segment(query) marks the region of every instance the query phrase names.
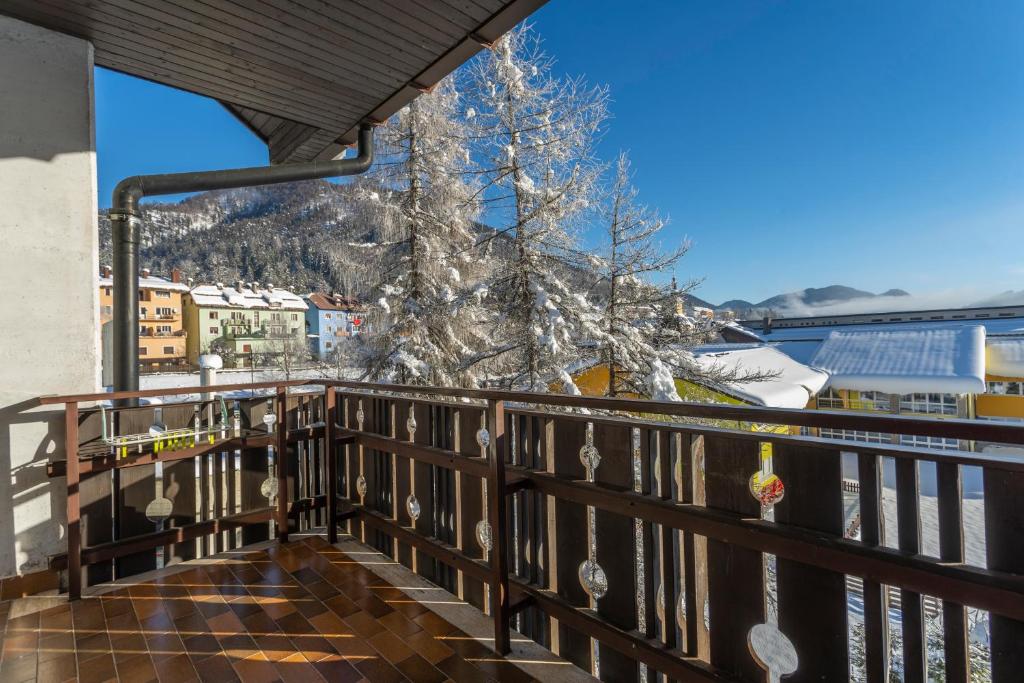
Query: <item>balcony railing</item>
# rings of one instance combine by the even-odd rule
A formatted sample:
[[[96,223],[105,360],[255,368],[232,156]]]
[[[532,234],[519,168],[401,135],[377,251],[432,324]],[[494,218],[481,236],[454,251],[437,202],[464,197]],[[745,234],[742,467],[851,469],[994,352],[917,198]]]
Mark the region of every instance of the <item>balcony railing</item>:
[[[496,650],[508,653],[512,628],[605,680],[647,680],[657,672],[671,680],[766,680],[791,672],[793,680],[888,680],[891,644],[898,629],[903,679],[924,682],[935,646],[929,614],[942,613],[939,655],[946,680],[966,680],[973,668],[990,667],[992,681],[1019,681],[1024,652],[1024,457],[839,441],[730,427],[767,424],[901,434],[1023,445],[1024,427],[1001,423],[476,390],[297,381],[205,388],[209,393],[248,392],[238,403],[238,425],[216,423],[210,401],[161,406],[163,424],[187,430],[172,446],[133,442],[123,449],[98,439],[97,411],[78,406],[91,401],[193,393],[197,388],[43,398],[42,403],[65,405],[67,463],[53,463],[51,476],[67,476],[70,597],[79,597],[83,582],[109,579],[113,560],[119,575],[153,568],[158,552],[168,563],[267,538],[326,524],[328,539],[335,542],[339,526],[494,617]],[[984,519],[966,532],[985,541],[985,567],[965,557],[964,477],[980,476]],[[157,461],[163,468],[163,491],[175,490],[155,532],[143,513],[155,496],[151,472]],[[969,655],[968,610],[988,614],[989,654],[981,659]],[[146,434],[156,407],[121,408],[117,434]],[[937,519],[922,514],[921,472],[936,480]],[[135,521],[132,534],[110,539],[111,519]],[[895,498],[895,537],[886,538],[885,508]],[[930,534],[937,537],[938,558],[923,553]],[[198,416],[203,438],[186,436]],[[851,502],[857,510],[855,525],[846,518]]]

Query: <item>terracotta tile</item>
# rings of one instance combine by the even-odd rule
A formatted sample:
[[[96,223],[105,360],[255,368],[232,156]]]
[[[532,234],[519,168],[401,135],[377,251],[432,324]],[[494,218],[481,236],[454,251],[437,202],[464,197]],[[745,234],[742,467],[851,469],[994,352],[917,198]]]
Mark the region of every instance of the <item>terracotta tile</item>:
[[[246,632],[245,627],[235,613],[226,609],[224,612],[206,620],[209,630],[220,638],[221,634],[230,635],[244,633]]]
[[[139,631],[133,631],[135,632],[123,633],[111,637],[111,649],[117,656],[117,653],[126,653],[130,656],[141,654],[148,654],[148,648],[145,636]]]
[[[340,658],[335,657],[325,659],[314,663],[313,666],[326,681],[342,683],[355,683],[363,678],[363,674],[350,663]]]
[[[295,653],[288,657],[274,663],[274,665],[282,679],[287,682],[302,683],[308,683],[323,680],[316,669],[301,654]]]
[[[259,603],[263,610],[273,619],[278,619],[293,613],[297,611],[295,606],[283,598],[273,598],[267,601],[262,601]]]
[[[237,634],[218,638],[221,648],[232,660],[239,659],[244,659],[258,654],[260,651],[253,638],[247,634]]]
[[[311,584],[322,580],[319,574],[307,567],[292,572],[292,576],[302,584],[305,585]]]
[[[260,613],[263,611],[261,607],[250,599],[247,601],[238,601],[229,604],[229,607],[232,611],[239,619],[243,619],[254,614]]]
[[[436,668],[419,655],[414,654],[395,665],[397,669],[411,681],[414,683],[442,683],[448,676]]]
[[[335,650],[345,659],[353,662],[360,659],[376,657],[380,656],[378,652],[364,639],[357,637],[331,637],[327,639]]]
[[[40,627],[47,631],[67,631],[71,630],[73,626],[71,609],[69,605],[62,605],[44,611],[40,613]]]
[[[228,683],[239,680],[228,658],[222,654],[212,655],[197,663],[193,662],[200,680],[204,683]]]
[[[406,637],[403,641],[430,663],[435,664],[450,656],[454,652],[448,646],[425,631],[421,631]]]
[[[38,660],[42,662],[68,655],[75,656],[75,641],[73,633],[69,632],[65,632],[47,636],[39,639],[38,644]]]
[[[310,618],[308,621],[321,633],[325,635],[344,635],[351,634],[353,631],[339,616],[332,612],[328,611]]]
[[[62,656],[39,662],[38,666],[37,677],[38,681],[43,682],[53,682],[58,683],[77,677],[77,663],[74,654],[66,654]],[[0,680],[7,680],[6,675],[6,670],[0,676]]]
[[[451,680],[461,683],[487,683],[493,680],[480,670],[457,655],[454,655],[437,664],[437,668],[448,675]]]
[[[277,632],[280,630],[277,624],[267,613],[260,609],[257,613],[247,616],[242,619],[243,624],[247,630],[251,635],[256,636]]]
[[[414,654],[412,649],[402,641],[400,637],[389,631],[385,630],[368,639],[368,642],[389,661],[393,663],[400,661]]]
[[[291,640],[282,634],[266,635],[254,639],[258,648],[262,651],[265,656],[272,661],[278,661],[288,657],[296,652],[295,647]]]
[[[367,659],[358,661],[355,665],[358,670],[372,683],[396,683],[405,680],[403,675],[393,666],[385,660],[381,658]]]
[[[436,636],[450,634],[457,628],[431,610],[411,619],[424,630],[431,634]]]
[[[140,629],[147,633],[168,632],[176,631],[176,627],[173,619],[163,609],[140,621]]]
[[[206,633],[208,629],[206,622],[198,612],[193,613],[175,620],[175,627],[183,639],[199,634]]]
[[[164,658],[158,661],[154,659],[154,667],[161,683],[183,683],[190,681],[197,680],[198,676],[188,656],[184,654],[179,654]]]
[[[198,670],[198,662],[199,662],[213,655],[221,652],[220,646],[217,640],[212,635],[206,634],[200,634],[183,639],[183,643],[187,652],[192,659]]]
[[[313,663],[337,654],[336,651],[328,640],[318,635],[293,636],[291,639],[296,648],[309,662]]]
[[[75,645],[79,660],[86,660],[104,654],[109,654],[111,650],[110,641],[108,636],[104,631],[90,635],[79,636],[76,632],[75,641]],[[8,636],[8,642],[11,640]]]
[[[18,683],[24,681],[35,681],[38,675],[37,662],[35,656],[28,656],[7,660],[9,659],[5,658],[0,669],[0,680],[7,682]]]
[[[157,675],[149,656],[144,654],[136,656],[122,662],[117,662],[117,671],[118,679],[126,683],[146,683],[157,680]]]
[[[362,598],[353,601],[363,610],[378,619],[392,612],[394,610],[382,600],[374,595],[367,595]]]
[[[147,634],[146,639],[148,649],[154,662],[186,653],[185,647],[179,635],[175,632],[160,632],[158,633]]]
[[[98,683],[115,679],[116,675],[113,658],[109,653],[95,656],[85,661],[79,660],[78,665],[78,669],[79,683]]]
[[[281,679],[273,663],[262,657],[255,657],[232,661],[232,665],[240,680],[246,683],[273,683]]]
[[[349,598],[339,595],[324,601],[324,604],[340,617],[344,618],[361,610]]]
[[[422,627],[415,623],[399,612],[392,612],[382,617],[378,621],[388,629],[400,636],[405,637],[413,634],[422,631]]]
[[[503,683],[531,683],[534,679],[512,663],[498,656],[492,651],[486,656],[479,658],[467,658],[469,662],[481,670],[487,676]]]
[[[218,598],[217,600],[208,600],[194,601],[199,612],[204,618],[208,620],[224,613],[231,613],[229,605]]]
[[[316,630],[305,617],[296,612],[285,616],[276,620],[281,631],[288,635],[315,633]]]
[[[385,629],[378,621],[366,612],[359,611],[344,618],[344,621],[351,627],[361,636],[365,638],[369,638]]]

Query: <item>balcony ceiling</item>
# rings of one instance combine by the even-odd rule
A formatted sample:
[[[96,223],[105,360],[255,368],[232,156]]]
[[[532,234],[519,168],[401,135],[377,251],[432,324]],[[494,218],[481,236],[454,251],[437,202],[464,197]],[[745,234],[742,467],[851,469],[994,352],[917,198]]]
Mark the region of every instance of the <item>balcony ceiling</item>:
[[[363,120],[383,121],[543,4],[544,0],[83,0],[3,0],[0,13],[92,41],[97,65],[217,99],[267,144],[273,164],[337,156],[342,145],[354,143],[358,123]]]

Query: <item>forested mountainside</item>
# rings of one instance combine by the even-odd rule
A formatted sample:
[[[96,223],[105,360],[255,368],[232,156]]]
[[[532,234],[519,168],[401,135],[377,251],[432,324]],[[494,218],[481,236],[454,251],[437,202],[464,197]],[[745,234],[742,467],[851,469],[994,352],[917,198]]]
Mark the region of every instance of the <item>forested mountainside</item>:
[[[320,180],[195,194],[177,203],[144,203],[143,243],[140,264],[163,276],[177,266],[184,276],[207,282],[244,280],[270,283],[302,293],[310,291],[335,291],[357,296],[366,295],[364,280],[356,275],[366,259],[365,249],[357,245],[374,241],[373,227],[353,218],[353,184],[336,184]],[[101,263],[111,264],[110,223],[105,209],[99,216]]]

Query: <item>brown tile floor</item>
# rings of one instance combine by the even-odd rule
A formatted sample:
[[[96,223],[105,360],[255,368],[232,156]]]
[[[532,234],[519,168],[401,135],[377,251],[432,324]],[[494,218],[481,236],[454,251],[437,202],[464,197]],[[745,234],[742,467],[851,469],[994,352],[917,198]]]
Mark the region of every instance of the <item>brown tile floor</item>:
[[[179,683],[198,680],[225,683],[232,681],[453,681],[530,680],[521,670],[495,656],[493,652],[318,537],[309,538],[172,573],[29,615],[9,619],[10,603],[0,603],[0,681],[167,681]]]

